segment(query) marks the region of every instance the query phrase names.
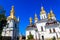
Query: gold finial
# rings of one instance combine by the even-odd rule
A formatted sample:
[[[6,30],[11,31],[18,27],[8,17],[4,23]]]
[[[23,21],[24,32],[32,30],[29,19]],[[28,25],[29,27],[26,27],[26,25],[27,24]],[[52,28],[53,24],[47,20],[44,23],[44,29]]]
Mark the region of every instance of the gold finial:
[[[45,10],[44,9],[42,5],[40,14],[46,14]]]
[[[50,16],[52,17],[55,16],[53,13],[52,9],[50,12]]]
[[[35,12],[35,20],[38,20],[37,15]]]
[[[50,13],[48,13],[48,18],[50,21],[51,18]]]
[[[10,12],[10,16],[6,19],[8,20],[12,20],[11,19],[17,20],[15,16],[14,15],[14,6],[12,6],[12,8]]]
[[[13,5],[11,11],[10,15],[13,19],[14,16],[14,7]]]
[[[30,21],[30,24],[32,24],[32,18],[30,16],[30,20],[29,18]]]

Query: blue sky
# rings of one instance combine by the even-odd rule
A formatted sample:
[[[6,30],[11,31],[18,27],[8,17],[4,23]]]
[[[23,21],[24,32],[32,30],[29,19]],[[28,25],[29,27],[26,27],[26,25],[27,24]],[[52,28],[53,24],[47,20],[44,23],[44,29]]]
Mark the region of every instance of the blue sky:
[[[14,5],[15,9],[15,16],[18,17],[19,16],[20,17],[19,30],[21,34],[25,35],[25,33],[27,25],[29,25],[29,17],[32,17],[34,21],[34,14],[36,13],[37,14],[39,19],[41,18],[39,18],[40,16],[40,12],[41,6],[43,6],[47,13],[52,9],[54,13],[56,16],[57,20],[60,20],[60,0],[0,0],[0,5],[2,5],[6,11],[6,16],[9,16],[10,14],[11,6]]]

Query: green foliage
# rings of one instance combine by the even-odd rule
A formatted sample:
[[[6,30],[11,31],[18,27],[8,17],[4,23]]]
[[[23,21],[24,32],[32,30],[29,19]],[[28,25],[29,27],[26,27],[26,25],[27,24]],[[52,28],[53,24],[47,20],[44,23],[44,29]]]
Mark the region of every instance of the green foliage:
[[[54,36],[52,40],[56,40],[56,38]]]
[[[38,30],[39,29],[34,30],[37,32]]]
[[[1,38],[1,34],[4,26],[6,26],[7,21],[6,20],[5,11],[1,6],[0,8],[0,36]]]
[[[6,18],[5,14],[0,14],[0,21],[5,20],[6,20]]]
[[[0,16],[0,37],[4,26],[6,26],[7,20],[6,22],[6,17],[3,13],[2,16],[0,13],[1,18]]]
[[[33,35],[31,34],[27,36],[29,38],[26,40],[29,40],[33,39]]]

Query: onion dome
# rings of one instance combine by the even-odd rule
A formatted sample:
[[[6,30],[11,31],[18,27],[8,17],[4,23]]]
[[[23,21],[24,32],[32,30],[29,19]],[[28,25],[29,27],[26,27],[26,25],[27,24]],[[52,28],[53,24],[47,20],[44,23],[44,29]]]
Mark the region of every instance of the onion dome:
[[[53,19],[51,18],[56,16],[54,15],[52,9],[49,14],[48,12],[48,19]]]
[[[52,17],[55,16],[53,13],[52,9],[50,12],[50,16]]]
[[[12,20],[10,19],[17,20],[15,16],[14,15],[14,7],[13,5],[10,13],[10,16],[6,19],[8,20]]]
[[[40,15],[45,14],[47,13],[45,11],[42,5]]]

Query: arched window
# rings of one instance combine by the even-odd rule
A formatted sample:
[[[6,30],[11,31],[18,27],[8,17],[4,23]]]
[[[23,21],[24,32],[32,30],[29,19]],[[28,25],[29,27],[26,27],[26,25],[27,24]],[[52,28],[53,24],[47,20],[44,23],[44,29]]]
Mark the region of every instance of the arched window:
[[[51,29],[50,28],[50,33],[52,33]]]
[[[41,31],[43,31],[43,27],[41,27]]]
[[[53,32],[55,32],[55,29],[53,27]]]

